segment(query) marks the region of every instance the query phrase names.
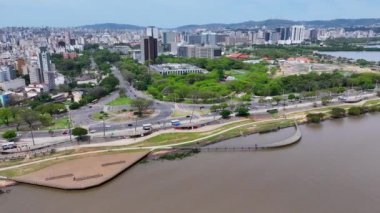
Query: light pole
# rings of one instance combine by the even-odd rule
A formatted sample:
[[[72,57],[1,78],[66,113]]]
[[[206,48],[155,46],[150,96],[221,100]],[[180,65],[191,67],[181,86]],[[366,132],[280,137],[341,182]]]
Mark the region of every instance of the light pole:
[[[190,119],[190,123],[192,123],[192,119],[194,114],[195,106],[193,106],[192,114],[191,115]]]
[[[135,135],[137,131],[137,120],[138,120],[136,115],[135,122]]]
[[[66,106],[68,113],[68,117],[67,122],[69,134],[70,142],[72,142],[72,137],[71,126],[71,122],[70,109],[69,105],[66,105]]]
[[[102,116],[103,128],[103,136],[105,139],[105,133],[106,129],[104,116]]]

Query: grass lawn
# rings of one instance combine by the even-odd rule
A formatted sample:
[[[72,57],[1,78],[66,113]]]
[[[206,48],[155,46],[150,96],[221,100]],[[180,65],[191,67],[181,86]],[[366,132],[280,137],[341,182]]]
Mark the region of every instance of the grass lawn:
[[[174,110],[171,116],[173,118],[179,117],[183,117],[189,115],[189,114],[190,113],[179,110]]]
[[[68,122],[67,124],[68,118],[69,117],[65,117],[52,121],[55,123],[51,126],[43,128],[45,130],[49,130],[49,129],[53,130],[64,129],[68,127]]]
[[[132,145],[131,147],[145,147],[154,146],[167,145],[196,140],[228,129],[234,127],[241,125],[246,124],[244,127],[233,129],[218,135],[199,141],[199,143],[210,143],[220,141],[239,136],[242,134],[250,134],[272,129],[279,127],[286,127],[294,125],[294,120],[280,120],[278,121],[270,121],[259,123],[248,121],[239,122],[227,125],[212,131],[204,132],[175,133],[168,133],[155,136],[140,143]]]
[[[128,97],[120,97],[112,101],[107,104],[109,106],[116,106],[129,105],[131,103],[131,99]]]

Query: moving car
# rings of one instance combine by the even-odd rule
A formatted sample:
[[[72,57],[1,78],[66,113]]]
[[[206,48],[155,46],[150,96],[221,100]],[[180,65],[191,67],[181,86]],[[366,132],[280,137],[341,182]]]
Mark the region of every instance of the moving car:
[[[143,130],[151,130],[152,128],[152,124],[143,124]]]
[[[5,150],[17,148],[17,145],[13,142],[7,142],[9,143],[5,143],[1,145],[2,149]]]

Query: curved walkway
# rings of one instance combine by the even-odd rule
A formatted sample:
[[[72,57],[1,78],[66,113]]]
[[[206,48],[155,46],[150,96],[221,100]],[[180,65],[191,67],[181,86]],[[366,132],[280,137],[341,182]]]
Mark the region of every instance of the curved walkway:
[[[178,143],[169,145],[156,146],[144,147],[128,147],[124,148],[112,149],[93,151],[82,153],[72,154],[63,156],[53,157],[41,160],[26,163],[7,167],[1,168],[0,167],[0,171],[4,171],[12,169],[16,169],[21,167],[28,166],[41,163],[59,159],[63,159],[68,158],[88,155],[92,154],[96,154],[115,151],[115,152],[120,151],[131,151],[148,150],[152,151],[161,150],[166,150],[175,149],[176,147],[185,145],[192,144],[205,140],[236,129],[252,125],[252,123],[247,123],[249,124],[244,124],[226,129],[210,135],[197,139],[185,142]],[[255,127],[258,124],[267,122],[269,121],[259,121],[254,124]],[[279,121],[284,119],[275,119],[271,121]],[[107,146],[106,144],[103,146]]]
[[[299,142],[300,141],[302,137],[302,133],[297,123],[295,121],[295,126],[296,130],[295,134],[290,137],[280,141],[272,143],[268,145],[262,146],[260,146],[257,148],[266,149],[280,148],[292,145]]]

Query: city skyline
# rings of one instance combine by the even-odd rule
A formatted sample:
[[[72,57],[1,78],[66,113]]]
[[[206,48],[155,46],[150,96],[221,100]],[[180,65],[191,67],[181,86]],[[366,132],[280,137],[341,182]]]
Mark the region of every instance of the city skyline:
[[[13,26],[42,26],[65,27],[73,27],[90,24],[107,23],[118,23],[138,25],[142,26],[153,25],[165,28],[170,28],[184,25],[193,24],[226,23],[237,23],[252,20],[259,21],[269,19],[283,19],[299,21],[318,20],[328,20],[340,18],[379,18],[376,9],[380,7],[380,2],[373,0],[362,0],[364,1],[352,0],[347,1],[341,0],[324,0],[316,2],[307,2],[299,0],[291,0],[287,1],[275,0],[266,1],[262,0],[242,0],[238,4],[231,0],[222,0],[217,2],[209,0],[196,0],[185,2],[178,2],[174,0],[156,0],[152,1],[144,0],[136,2],[132,1],[112,0],[105,2],[98,0],[93,1],[87,0],[69,0],[65,1],[51,0],[34,0],[30,1],[22,0],[6,1],[0,0],[0,11],[2,15],[0,22],[0,27]],[[22,13],[15,13],[15,11],[22,11]],[[128,6],[133,5],[133,8]]]

